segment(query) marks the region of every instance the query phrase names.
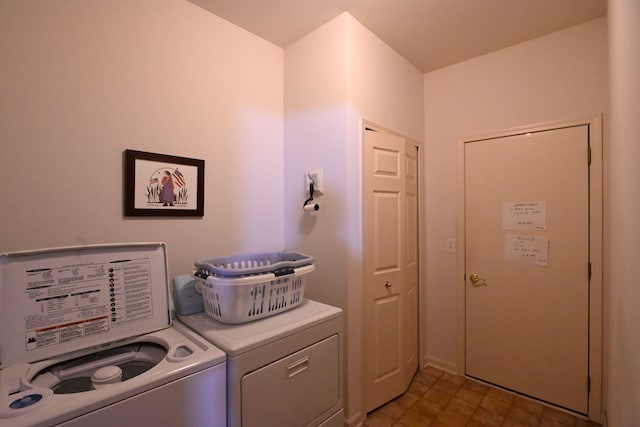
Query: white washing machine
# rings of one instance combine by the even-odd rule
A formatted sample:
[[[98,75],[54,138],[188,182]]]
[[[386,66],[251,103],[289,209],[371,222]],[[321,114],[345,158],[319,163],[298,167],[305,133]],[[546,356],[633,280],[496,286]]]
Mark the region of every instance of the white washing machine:
[[[133,425],[221,427],[226,425],[226,356],[224,352],[177,322],[172,325],[165,244],[160,243],[135,243],[129,244],[82,246],[0,254],[0,426],[93,426]]]
[[[179,276],[173,279],[173,290],[177,313],[180,321],[227,353],[227,418],[229,427],[300,427],[305,426],[342,427],[344,422],[343,405],[343,321],[341,309],[307,299],[295,308],[263,319],[241,324],[224,324],[212,318],[204,312],[201,296],[195,290],[195,282],[188,276]]]

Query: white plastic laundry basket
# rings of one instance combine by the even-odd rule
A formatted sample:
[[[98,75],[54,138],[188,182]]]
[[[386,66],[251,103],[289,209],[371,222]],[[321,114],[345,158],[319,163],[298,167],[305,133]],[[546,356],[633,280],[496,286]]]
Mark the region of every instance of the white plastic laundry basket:
[[[197,262],[194,277],[199,280],[206,313],[218,321],[232,324],[243,323],[273,315],[294,308],[302,302],[308,274],[315,270],[312,257],[296,252],[274,252],[268,253],[237,255],[230,257],[213,259]]]

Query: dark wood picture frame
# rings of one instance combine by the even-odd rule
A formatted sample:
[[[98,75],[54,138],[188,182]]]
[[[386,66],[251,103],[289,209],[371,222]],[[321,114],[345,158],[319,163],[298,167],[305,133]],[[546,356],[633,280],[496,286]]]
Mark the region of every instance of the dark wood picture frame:
[[[124,153],[124,216],[181,217],[204,217],[204,160],[189,158],[132,150],[126,149]]]

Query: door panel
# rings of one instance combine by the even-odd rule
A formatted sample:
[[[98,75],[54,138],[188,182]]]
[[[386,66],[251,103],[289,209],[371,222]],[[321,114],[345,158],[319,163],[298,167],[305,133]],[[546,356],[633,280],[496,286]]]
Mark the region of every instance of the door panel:
[[[374,231],[373,235],[374,245],[374,274],[382,275],[386,273],[391,273],[400,269],[400,236],[399,232],[400,222],[400,192],[380,191],[373,191],[373,223]]]
[[[395,294],[387,297],[382,297],[375,300],[374,305],[374,329],[376,332],[373,337],[375,342],[375,350],[372,354],[374,362],[374,383],[380,383],[384,382],[397,383],[395,379],[401,371],[402,367],[401,358],[401,336],[396,332],[400,330],[401,314],[399,295]]]
[[[466,286],[465,290],[466,374],[584,414],[588,412],[589,310],[589,201],[588,126],[584,125],[465,143],[465,198]],[[472,273],[480,278],[473,283]]]

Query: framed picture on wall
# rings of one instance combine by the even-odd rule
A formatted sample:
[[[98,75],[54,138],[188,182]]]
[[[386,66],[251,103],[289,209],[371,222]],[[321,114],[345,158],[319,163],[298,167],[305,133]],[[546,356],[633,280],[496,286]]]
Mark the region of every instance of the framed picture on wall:
[[[204,213],[204,160],[131,150],[127,149],[124,153],[124,216],[179,216],[202,217]]]

